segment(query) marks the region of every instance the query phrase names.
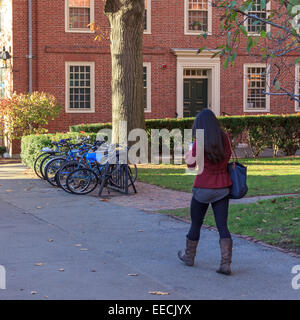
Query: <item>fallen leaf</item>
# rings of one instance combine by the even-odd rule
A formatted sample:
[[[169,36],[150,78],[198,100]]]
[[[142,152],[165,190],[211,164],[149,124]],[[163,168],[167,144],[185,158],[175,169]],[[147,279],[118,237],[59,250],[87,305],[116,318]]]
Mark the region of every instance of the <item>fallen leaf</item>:
[[[144,232],[144,230],[140,229],[139,228],[138,232]]]
[[[47,299],[50,297],[46,296],[44,297]]]
[[[169,295],[169,293],[168,292],[156,291],[150,291],[147,293],[155,295]]]
[[[265,223],[267,223],[267,220],[263,219],[261,220]]]
[[[43,266],[45,264],[42,262],[38,262],[40,263],[36,263],[33,265],[38,266]]]
[[[136,273],[132,273],[128,274],[128,276],[138,276],[138,274]]]
[[[101,201],[106,202],[110,201],[107,199],[101,199]]]
[[[36,206],[37,209],[41,209],[43,207],[39,206]]]
[[[274,199],[270,202],[275,203],[276,201],[276,199]]]
[[[13,192],[13,190],[7,189],[6,192]]]

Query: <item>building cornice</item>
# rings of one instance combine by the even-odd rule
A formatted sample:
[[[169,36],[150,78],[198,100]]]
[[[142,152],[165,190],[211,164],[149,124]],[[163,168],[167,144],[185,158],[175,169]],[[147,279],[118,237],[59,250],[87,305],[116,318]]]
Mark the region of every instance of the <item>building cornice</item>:
[[[208,49],[204,50],[203,50],[199,53],[198,54],[199,49],[197,48],[172,48],[171,51],[174,55],[179,56],[184,56],[189,57],[193,56],[206,57],[210,57],[217,52],[221,51],[219,50],[213,49],[209,50]],[[218,56],[214,58],[219,60],[219,56]]]

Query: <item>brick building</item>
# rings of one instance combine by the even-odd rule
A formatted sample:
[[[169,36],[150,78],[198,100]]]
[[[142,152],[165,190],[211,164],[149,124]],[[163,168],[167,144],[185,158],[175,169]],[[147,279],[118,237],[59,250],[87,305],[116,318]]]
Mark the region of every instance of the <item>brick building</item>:
[[[257,62],[254,57],[246,55],[245,43],[241,42],[235,66],[224,70],[222,58],[211,58],[212,52],[206,50],[197,55],[197,49],[204,45],[213,49],[219,44],[220,12],[210,6],[207,0],[146,0],[145,24],[143,53],[144,61],[145,118],[167,118],[193,116],[204,107],[210,107],[217,115],[232,114],[293,113],[300,110],[296,103],[283,98],[265,96],[261,93],[270,80],[270,76],[263,76],[267,65]],[[108,31],[108,24],[103,12],[103,0],[1,0],[1,43],[12,57],[1,73],[1,94],[9,94],[9,92],[45,91],[55,95],[64,108],[59,119],[52,122],[49,127],[50,131],[67,131],[70,124],[111,121],[111,70],[109,40],[95,41],[95,33],[86,26],[93,21],[103,32]],[[291,83],[297,83],[299,71],[297,66],[294,73],[288,75]],[[255,35],[259,26],[248,22],[246,28]],[[203,31],[208,32],[207,40],[201,39],[197,35]],[[255,8],[258,14],[265,15],[258,4]],[[290,56],[292,62],[296,56]],[[267,9],[273,5],[272,0]]]

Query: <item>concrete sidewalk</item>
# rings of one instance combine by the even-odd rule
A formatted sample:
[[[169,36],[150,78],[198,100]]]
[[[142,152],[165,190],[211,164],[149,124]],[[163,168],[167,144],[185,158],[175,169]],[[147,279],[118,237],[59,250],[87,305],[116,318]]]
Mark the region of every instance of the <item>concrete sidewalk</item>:
[[[24,174],[24,168],[20,164],[0,165],[0,264],[6,268],[6,290],[0,290],[0,300],[9,299],[178,299],[300,299],[300,290],[293,289],[292,280],[295,275],[291,273],[293,266],[300,265],[299,259],[269,248],[234,237],[234,245],[232,269],[233,275],[228,277],[215,273],[220,257],[218,243],[218,235],[215,231],[202,229],[195,266],[191,268],[184,265],[177,259],[177,250],[184,248],[186,235],[189,225],[164,215],[146,212],[139,209],[115,204],[96,197],[71,195],[50,186],[47,182],[35,179],[31,174]],[[148,292],[162,291],[169,295],[153,295]]]

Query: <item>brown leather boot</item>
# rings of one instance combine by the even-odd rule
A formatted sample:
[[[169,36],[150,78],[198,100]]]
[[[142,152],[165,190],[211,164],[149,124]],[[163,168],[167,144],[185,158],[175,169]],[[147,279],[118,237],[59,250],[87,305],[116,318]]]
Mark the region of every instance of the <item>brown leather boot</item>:
[[[223,238],[219,240],[219,241],[221,252],[221,261],[219,269],[218,268],[217,272],[220,273],[227,275],[230,275],[231,273],[231,269],[230,267],[232,255],[232,239],[230,238]]]
[[[186,265],[191,266],[195,265],[194,264],[194,259],[196,255],[196,251],[197,247],[199,241],[193,241],[186,238],[186,247],[185,252],[183,255],[181,250],[180,252],[179,250],[178,255],[179,259],[183,261]]]

